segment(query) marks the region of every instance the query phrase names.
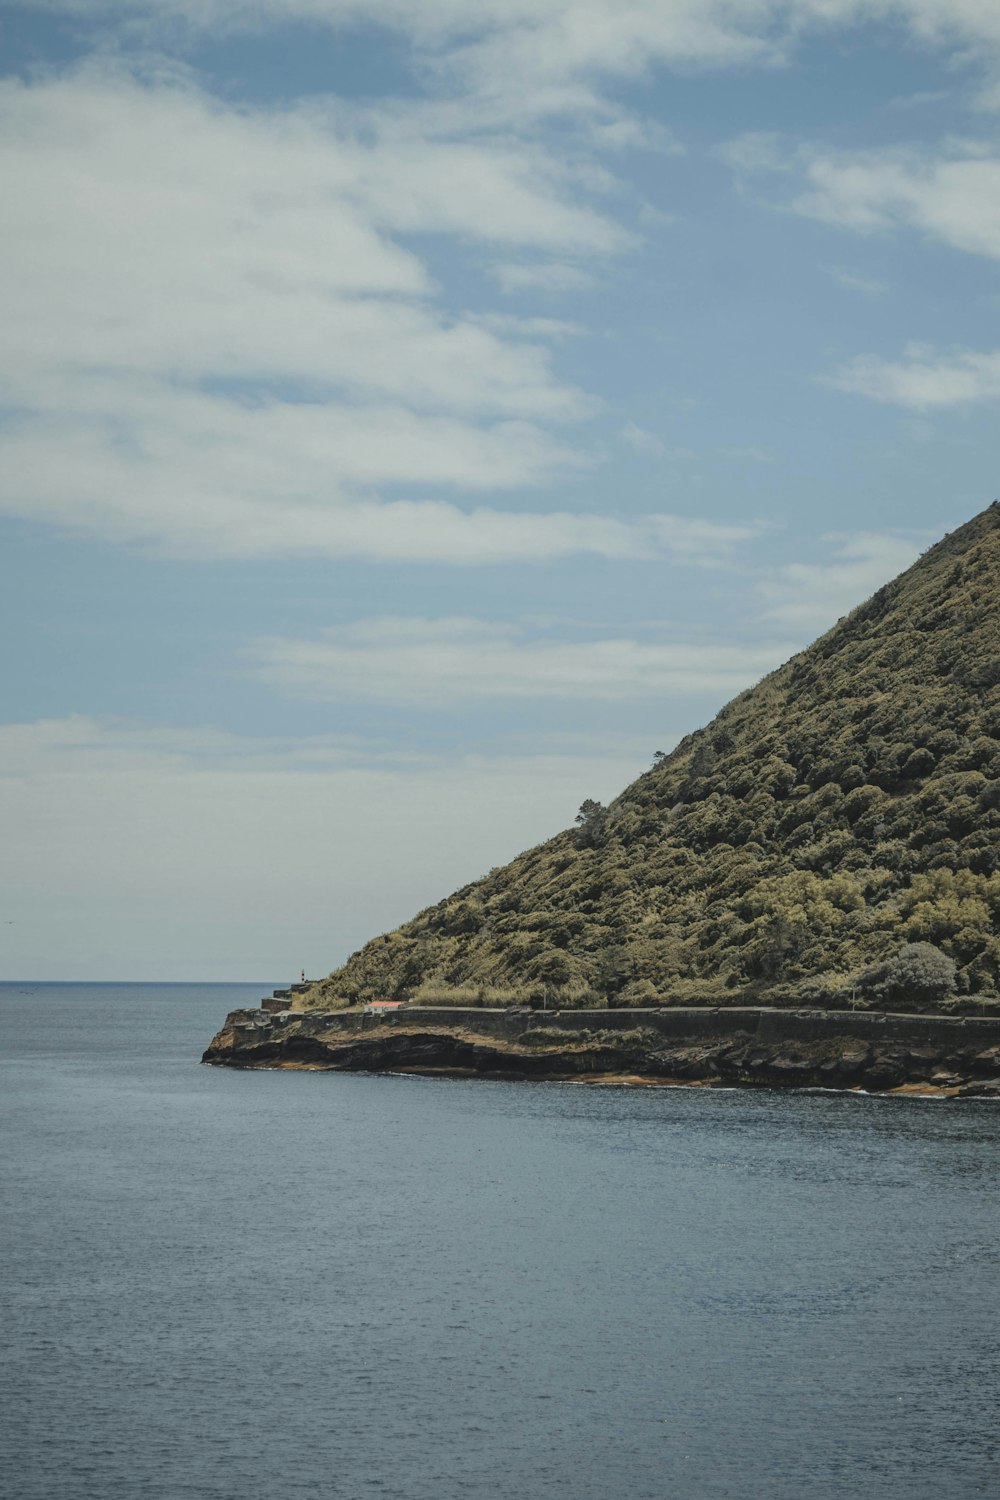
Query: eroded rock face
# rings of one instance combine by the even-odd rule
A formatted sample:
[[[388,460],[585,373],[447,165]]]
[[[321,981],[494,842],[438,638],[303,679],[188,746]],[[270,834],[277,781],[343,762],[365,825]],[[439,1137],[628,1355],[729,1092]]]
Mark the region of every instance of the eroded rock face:
[[[921,1029],[913,1017],[878,1017],[812,1016],[804,1027],[799,1016],[760,1011],[755,1034],[742,1025],[730,1030],[715,1012],[633,1014],[589,1012],[586,1026],[574,1018],[546,1017],[542,1026],[534,1016],[465,1012],[444,1018],[427,1011],[376,1023],[356,1013],[269,1015],[262,1011],[232,1012],[202,1058],[205,1063],[242,1068],[289,1067],[371,1071],[404,1071],[531,1079],[618,1077],[657,1082],[773,1087],[924,1091],[963,1097],[1000,1097],[1000,1023],[991,1023],[997,1038],[987,1038],[991,1022],[925,1017],[927,1038],[909,1039]],[[756,1013],[742,1011],[740,1021],[752,1021]]]

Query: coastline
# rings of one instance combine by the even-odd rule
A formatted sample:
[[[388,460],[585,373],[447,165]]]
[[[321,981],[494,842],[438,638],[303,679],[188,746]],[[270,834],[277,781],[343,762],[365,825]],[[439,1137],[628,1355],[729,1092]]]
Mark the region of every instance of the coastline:
[[[202,1057],[204,1063],[235,1068],[412,1073],[428,1076],[553,1081],[657,1087],[767,1087],[967,1098],[1000,1098],[1000,1017],[921,1015],[879,1012],[784,1011],[762,1007],[552,1012],[409,1007],[388,1017],[369,1016],[360,1011],[268,1011],[252,1008],[231,1012]]]

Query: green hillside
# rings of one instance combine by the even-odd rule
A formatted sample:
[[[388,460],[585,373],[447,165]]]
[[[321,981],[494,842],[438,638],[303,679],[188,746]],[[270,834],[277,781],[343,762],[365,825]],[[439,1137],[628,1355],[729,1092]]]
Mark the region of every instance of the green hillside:
[[[378,997],[409,997],[430,1003],[667,1004],[852,1004],[915,1008],[1000,1004],[1000,504],[996,504],[941,542],[813,645],[726,706],[708,727],[684,739],[605,809],[586,803],[580,823],[366,945],[308,997],[311,1004],[337,1006]]]

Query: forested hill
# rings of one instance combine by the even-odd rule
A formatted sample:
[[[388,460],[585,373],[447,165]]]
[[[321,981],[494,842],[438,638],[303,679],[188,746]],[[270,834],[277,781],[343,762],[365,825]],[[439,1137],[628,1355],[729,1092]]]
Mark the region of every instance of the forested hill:
[[[862,1004],[914,1008],[1000,1004],[1000,505],[995,502],[791,661],[727,705],[707,728],[689,736],[605,808],[586,803],[582,822],[368,944],[308,997],[312,1004],[343,1006],[376,996],[422,999],[427,1003],[547,1003],[557,1005],[707,1003]]]

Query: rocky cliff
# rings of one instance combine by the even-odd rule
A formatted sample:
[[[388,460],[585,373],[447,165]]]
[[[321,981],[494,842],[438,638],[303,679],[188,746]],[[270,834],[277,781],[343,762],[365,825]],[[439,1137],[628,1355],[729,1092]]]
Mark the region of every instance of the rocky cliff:
[[[939,1017],[734,1009],[546,1013],[416,1009],[382,1020],[356,1012],[270,1014],[262,1010],[233,1011],[203,1057],[208,1064],[243,1068],[310,1068],[532,1079],[614,1080],[663,1084],[854,1089],[1000,1098],[1000,1020],[978,1017]]]

